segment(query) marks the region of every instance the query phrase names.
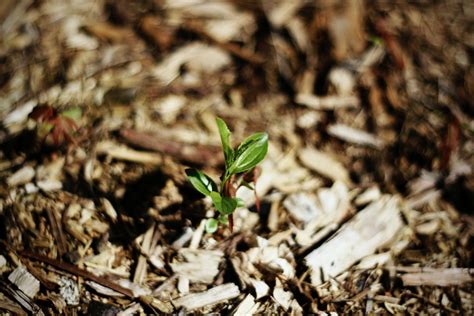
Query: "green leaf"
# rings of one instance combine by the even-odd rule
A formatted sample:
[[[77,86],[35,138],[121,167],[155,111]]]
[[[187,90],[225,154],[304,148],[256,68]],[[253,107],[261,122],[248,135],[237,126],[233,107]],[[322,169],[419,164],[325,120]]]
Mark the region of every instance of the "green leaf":
[[[187,176],[189,180],[196,190],[205,195],[208,196],[212,191],[217,190],[217,186],[213,180],[208,176],[198,170],[189,168],[185,170]]]
[[[240,144],[235,154],[235,158],[232,164],[229,169],[229,175],[240,173],[247,171],[253,168],[264,159],[266,154],[268,150],[268,134],[262,132],[251,135]]]
[[[215,233],[213,232],[217,231],[218,225],[218,221],[216,219],[212,218],[211,218],[207,220],[205,226],[206,232],[210,234]]]
[[[225,225],[228,225],[228,216],[226,215],[221,215],[223,214],[219,215],[218,220],[221,223]]]
[[[237,207],[244,207],[245,205],[244,201],[240,198],[236,198],[237,203]]]
[[[211,198],[216,209],[217,210],[222,214],[228,215],[229,214],[233,213],[233,212],[236,208],[238,203],[237,199],[228,197],[222,196],[217,192],[211,192],[209,195]]]
[[[231,133],[226,124],[222,119],[216,117],[216,121],[219,131],[222,145],[224,154],[226,170],[227,170],[232,163],[234,158],[234,151],[230,145],[230,137]]]
[[[74,120],[74,121],[78,121],[81,119],[82,115],[82,111],[80,108],[76,107],[75,107],[62,112],[61,113],[62,116],[68,117]]]
[[[216,209],[220,212],[221,212],[222,196],[217,192],[210,192],[209,196],[210,196]]]

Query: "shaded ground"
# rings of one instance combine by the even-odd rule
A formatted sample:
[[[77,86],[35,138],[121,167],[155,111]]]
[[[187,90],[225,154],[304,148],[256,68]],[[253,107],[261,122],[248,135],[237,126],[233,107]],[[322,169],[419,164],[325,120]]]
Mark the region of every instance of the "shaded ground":
[[[474,207],[473,105],[474,75],[471,62],[474,40],[472,29],[474,6],[467,1],[399,3],[360,1],[153,1],[41,0],[3,1],[0,5],[0,218],[0,309],[3,313],[90,314],[198,312],[249,313],[415,313],[472,314]],[[223,167],[215,121],[216,115],[228,122],[236,142],[259,130],[270,134],[270,148],[257,186],[263,206],[257,213],[252,192],[239,191],[247,206],[236,211],[234,233],[223,227],[212,235],[203,233],[205,219],[214,215],[210,201],[203,199],[185,180],[184,167],[198,167],[217,178]],[[68,122],[70,110],[82,110]]]

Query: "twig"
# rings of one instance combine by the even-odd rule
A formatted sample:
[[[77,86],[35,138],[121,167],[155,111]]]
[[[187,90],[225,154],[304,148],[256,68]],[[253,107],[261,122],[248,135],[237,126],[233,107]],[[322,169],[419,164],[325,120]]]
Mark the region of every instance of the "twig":
[[[24,251],[20,251],[19,254],[25,257],[43,262],[48,264],[58,269],[66,271],[74,275],[79,276],[97,283],[101,285],[109,288],[130,298],[135,298],[132,291],[104,278],[95,275],[85,270],[79,268],[73,265],[55,260],[39,254],[36,254]]]
[[[216,166],[223,163],[223,157],[221,157],[219,147],[215,146],[195,145],[179,143],[161,138],[159,135],[154,135],[129,129],[121,129],[120,134],[129,144],[140,147],[145,149],[157,151],[172,156],[177,159],[199,164],[205,164],[211,166]]]

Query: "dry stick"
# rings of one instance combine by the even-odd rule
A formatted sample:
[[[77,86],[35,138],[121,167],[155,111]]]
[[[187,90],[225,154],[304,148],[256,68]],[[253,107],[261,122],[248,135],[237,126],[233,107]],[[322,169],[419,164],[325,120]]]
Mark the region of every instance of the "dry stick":
[[[223,157],[219,154],[220,150],[218,146],[195,145],[180,143],[164,139],[158,135],[155,135],[130,129],[122,129],[120,132],[121,137],[125,139],[126,142],[132,145],[146,149],[160,152],[171,156],[179,160],[183,160],[199,164],[205,164],[211,166],[216,166],[223,163]]]
[[[60,262],[54,259],[49,258],[43,255],[37,254],[32,253],[24,251],[20,251],[19,254],[25,257],[43,262],[48,264],[58,269],[66,271],[74,275],[79,276],[97,283],[101,285],[109,288],[130,298],[135,298],[132,291],[102,277],[99,277],[85,270],[79,268],[71,264]]]

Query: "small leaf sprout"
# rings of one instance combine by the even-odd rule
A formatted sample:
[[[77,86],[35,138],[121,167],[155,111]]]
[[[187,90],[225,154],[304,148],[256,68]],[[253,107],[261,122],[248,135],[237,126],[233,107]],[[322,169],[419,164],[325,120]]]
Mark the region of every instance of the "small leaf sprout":
[[[260,207],[259,200],[256,193],[256,181],[260,173],[260,169],[257,165],[264,159],[268,150],[268,134],[263,132],[256,133],[248,137],[234,150],[231,146],[231,133],[225,122],[221,118],[216,118],[216,121],[220,135],[224,156],[225,168],[220,178],[221,182],[219,187],[209,176],[198,170],[192,168],[186,169],[186,174],[190,182],[198,192],[210,197],[217,212],[215,218],[208,219],[205,226],[208,233],[213,233],[218,229],[219,223],[229,226],[232,232],[233,226],[233,213],[237,207],[243,206],[243,201],[236,197],[236,192],[239,187],[244,186],[253,190],[255,194],[257,211]]]

